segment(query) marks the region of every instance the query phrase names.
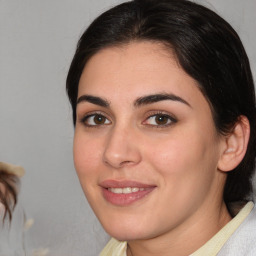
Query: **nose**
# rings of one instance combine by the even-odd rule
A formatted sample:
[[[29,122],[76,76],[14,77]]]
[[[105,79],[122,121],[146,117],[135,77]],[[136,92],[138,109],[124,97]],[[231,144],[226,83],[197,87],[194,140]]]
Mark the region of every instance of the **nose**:
[[[113,168],[117,169],[121,168],[125,166],[130,166],[138,164],[141,160],[141,156],[139,148],[138,140],[137,138],[131,129],[122,129],[115,126],[108,136],[103,156],[103,162]]]

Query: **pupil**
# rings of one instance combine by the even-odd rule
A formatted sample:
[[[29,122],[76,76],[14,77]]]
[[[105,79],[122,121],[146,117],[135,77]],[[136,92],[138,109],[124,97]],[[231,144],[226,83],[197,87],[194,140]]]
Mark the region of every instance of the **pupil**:
[[[157,120],[155,121],[159,124],[165,124],[167,121],[167,117],[165,116],[158,116]]]
[[[94,122],[97,124],[101,124],[105,122],[105,117],[98,115],[97,114],[94,118]]]

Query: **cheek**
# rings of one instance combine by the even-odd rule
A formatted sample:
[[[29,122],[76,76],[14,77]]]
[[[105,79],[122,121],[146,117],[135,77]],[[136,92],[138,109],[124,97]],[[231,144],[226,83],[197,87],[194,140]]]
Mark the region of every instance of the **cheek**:
[[[162,184],[164,184],[166,188],[182,188],[190,192],[203,184],[208,184],[214,174],[217,164],[217,157],[213,157],[217,155],[215,149],[214,151],[215,140],[209,136],[205,136],[197,132],[193,132],[193,129],[189,129],[187,133],[175,133],[175,136],[171,136],[167,139],[160,141],[152,146],[148,148],[146,155],[147,158],[154,170],[158,172],[162,178]],[[154,148],[154,151],[151,151],[150,148]]]
[[[79,135],[79,133],[75,133],[74,140],[73,151],[75,168],[76,170],[81,183],[84,181],[82,180],[87,181],[92,178],[96,178],[95,174],[97,173],[99,162],[100,164],[101,153],[99,149],[100,148],[99,144],[95,139],[92,144],[91,140],[85,137]]]
[[[159,177],[159,188],[161,192],[161,200],[155,203],[157,206],[159,216],[164,215],[163,219],[168,219],[172,220],[179,216],[183,212],[184,214],[191,211],[201,203],[209,192],[213,180],[216,167],[216,159],[212,157],[215,151],[211,149],[214,148],[213,140],[192,133],[185,136],[186,135],[176,136],[167,140],[163,140],[160,144],[153,145],[154,149],[154,152],[147,150],[147,158],[153,168]],[[169,212],[172,212],[172,216],[169,216]],[[176,209],[174,214],[172,209]],[[212,148],[208,145],[212,144]]]
[[[77,174],[82,188],[87,199],[93,210],[96,202],[97,205],[98,200],[96,192],[94,194],[95,189],[98,189],[98,182],[99,172],[101,169],[99,165],[101,156],[99,144],[94,139],[93,142],[82,134],[81,137],[79,133],[75,133],[74,140],[73,151],[74,159],[74,163]]]
[[[148,147],[147,153],[147,157],[156,168],[167,174],[170,173],[178,173],[186,170],[195,165],[200,164],[200,161],[203,160],[205,152],[205,148],[204,144],[199,141],[195,136],[182,136],[184,135],[178,136],[173,137],[167,138],[157,142],[153,147]],[[154,148],[154,150],[151,149]]]

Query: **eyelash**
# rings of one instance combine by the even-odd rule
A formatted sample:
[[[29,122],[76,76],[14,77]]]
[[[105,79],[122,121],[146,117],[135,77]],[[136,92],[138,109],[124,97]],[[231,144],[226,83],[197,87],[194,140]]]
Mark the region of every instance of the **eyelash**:
[[[145,120],[145,121],[142,122],[142,124],[155,128],[163,128],[168,127],[172,125],[178,121],[177,119],[173,117],[169,114],[167,114],[164,112],[158,111],[160,112],[154,112],[149,114]],[[112,123],[109,119],[104,113],[99,112],[95,112],[87,115],[83,117],[80,121],[82,124],[89,128],[99,128],[104,125],[109,125]],[[156,117],[161,117],[166,118],[168,123],[164,124],[149,124],[145,123],[150,120],[152,118],[158,118]],[[94,117],[94,118],[97,116],[104,119],[107,123],[104,122],[103,124],[90,124],[86,123],[89,119]],[[156,123],[156,121],[154,122]]]
[[[81,119],[80,122],[87,127],[92,128],[98,128],[104,125],[108,125],[112,123],[111,122],[106,116],[106,115],[100,112],[96,112],[94,113],[88,114]],[[106,123],[100,124],[92,124],[94,125],[86,123],[89,119],[93,117],[95,118],[97,116],[103,118],[104,118],[104,119],[109,121],[109,123],[105,124]]]
[[[144,122],[143,120],[143,124],[145,124],[154,128],[165,128],[170,126],[176,123],[178,120],[169,114],[168,114],[164,112],[159,111],[157,112],[151,112],[145,120]],[[168,121],[168,123],[164,124],[155,124],[157,125],[151,124],[146,124],[147,121],[150,121],[148,120],[152,118],[156,118],[158,117],[162,117],[167,119]]]

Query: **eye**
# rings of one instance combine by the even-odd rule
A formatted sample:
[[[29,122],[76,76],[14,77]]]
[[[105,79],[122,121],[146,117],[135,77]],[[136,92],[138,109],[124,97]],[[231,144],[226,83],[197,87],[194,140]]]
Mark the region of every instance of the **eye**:
[[[83,124],[85,124],[87,126],[94,126],[107,125],[111,123],[111,121],[106,118],[106,117],[101,114],[92,114],[87,116],[86,116],[81,120]]]
[[[152,115],[146,119],[143,123],[148,125],[155,126],[159,126],[163,127],[164,126],[168,126],[172,124],[173,123],[177,122],[174,118],[166,114],[154,114],[156,115]]]

